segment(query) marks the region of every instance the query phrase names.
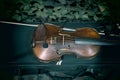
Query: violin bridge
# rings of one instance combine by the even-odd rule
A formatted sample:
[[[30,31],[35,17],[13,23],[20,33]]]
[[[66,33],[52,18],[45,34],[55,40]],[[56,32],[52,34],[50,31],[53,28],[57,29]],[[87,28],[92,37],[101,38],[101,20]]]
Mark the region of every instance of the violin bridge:
[[[50,39],[50,44],[56,44],[56,37],[52,37],[52,35]]]
[[[60,36],[62,36],[62,43],[64,47],[65,43],[65,36],[69,36],[70,38],[70,35],[69,34],[65,34],[59,33]]]
[[[63,34],[63,47],[65,44],[65,36]]]
[[[51,35],[50,44],[53,44],[53,37]]]

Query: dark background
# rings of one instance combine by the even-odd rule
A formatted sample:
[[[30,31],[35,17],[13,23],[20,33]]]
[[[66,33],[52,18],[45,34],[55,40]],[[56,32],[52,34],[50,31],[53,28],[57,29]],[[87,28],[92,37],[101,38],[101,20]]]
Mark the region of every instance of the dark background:
[[[74,76],[78,75],[80,72],[84,71],[84,68],[91,68],[99,71],[95,71],[102,74],[103,74],[102,79],[100,79],[98,76],[97,79],[98,80],[98,77],[100,80],[118,80],[120,79],[119,75],[120,75],[119,71],[120,71],[119,67],[120,65],[120,50],[119,52],[120,46],[103,46],[102,45],[101,50],[98,55],[94,58],[90,60],[85,60],[76,58],[74,55],[68,55],[70,56],[65,55],[64,58],[62,65],[63,66],[57,66],[55,65],[57,61],[51,62],[47,64],[45,63],[39,62],[34,55],[32,51],[31,44],[32,37],[33,35],[33,31],[37,28],[26,26],[17,25],[7,24],[1,23],[0,26],[0,50],[0,76],[1,80],[13,80],[13,77],[19,74],[21,77],[22,75],[31,74],[39,74],[52,72],[56,71],[58,72],[62,72],[69,75]],[[111,12],[110,13],[111,17],[109,21],[115,23],[119,23],[120,20],[119,0],[110,0],[108,6]],[[3,1],[1,0],[0,10],[1,20],[13,21],[3,13],[8,11],[5,11],[11,7],[9,6],[13,6],[15,1],[15,0],[10,1],[12,2],[5,0]],[[73,26],[81,26],[79,27],[88,26],[93,27],[97,29],[97,30],[101,29],[102,25],[102,23],[91,22],[87,22],[79,23],[81,22],[75,23],[71,23],[67,22],[65,26],[72,28],[78,28]],[[110,37],[106,39],[112,39],[119,40],[119,38],[117,37]],[[13,5],[7,5],[3,3],[13,3]],[[57,24],[61,25],[61,23],[60,22],[56,23],[52,22],[55,24]],[[14,12],[15,7],[12,7],[12,11]],[[21,72],[20,75],[18,70],[21,70]],[[60,79],[63,80],[65,79]],[[67,79],[70,80],[72,79]],[[82,65],[82,69],[81,67]]]

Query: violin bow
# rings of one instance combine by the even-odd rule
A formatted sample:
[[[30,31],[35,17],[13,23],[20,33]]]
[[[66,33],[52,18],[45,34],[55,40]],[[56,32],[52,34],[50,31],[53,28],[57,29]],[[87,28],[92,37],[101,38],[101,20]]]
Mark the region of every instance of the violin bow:
[[[116,41],[114,41],[112,42],[112,40],[110,41],[110,40],[103,40],[101,41],[101,40],[93,40],[91,39],[89,40],[89,39],[83,40],[83,39],[80,40],[80,39],[76,39],[76,42],[78,44],[82,43],[80,41],[83,40],[82,42],[84,42],[85,43],[85,41],[87,40],[87,43],[89,41],[91,42],[91,41],[94,42],[94,41],[99,43],[96,43],[96,44],[99,44],[100,41],[100,44],[102,44],[102,45],[113,45],[114,44],[114,42],[116,42]],[[0,23],[6,23],[6,24],[22,25],[22,26],[31,26],[31,27],[38,27],[38,25],[37,24],[25,24],[25,23],[17,23],[17,22],[7,22],[7,21],[0,21]],[[67,31],[77,31],[75,29],[67,28],[64,27],[62,29]],[[116,34],[110,34],[110,36],[113,36],[113,37],[120,37],[120,35],[116,35]],[[101,35],[104,35],[105,36],[105,33],[97,33]],[[120,44],[118,43],[118,44]],[[94,43],[95,44],[95,43]]]

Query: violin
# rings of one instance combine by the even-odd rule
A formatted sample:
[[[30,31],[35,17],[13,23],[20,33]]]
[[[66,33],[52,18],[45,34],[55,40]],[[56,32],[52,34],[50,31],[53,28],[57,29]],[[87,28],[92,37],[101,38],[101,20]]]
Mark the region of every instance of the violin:
[[[47,23],[45,23],[40,25],[35,29],[32,41],[32,47],[34,54],[40,61],[45,62],[49,62],[59,60],[63,57],[61,56],[73,54],[78,58],[92,58],[96,56],[100,49],[100,46],[99,45],[79,44],[75,43],[75,39],[78,38],[84,38],[95,39],[99,39],[100,37],[100,36],[97,31],[93,28],[86,27],[82,28],[78,28],[74,31],[66,31],[60,28],[61,27],[53,24]]]

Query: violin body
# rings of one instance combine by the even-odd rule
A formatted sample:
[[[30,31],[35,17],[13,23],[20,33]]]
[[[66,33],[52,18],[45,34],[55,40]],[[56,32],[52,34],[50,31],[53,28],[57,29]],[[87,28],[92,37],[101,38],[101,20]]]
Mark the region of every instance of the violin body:
[[[94,45],[85,45],[75,44],[75,40],[76,36],[78,38],[92,38],[99,39],[100,37],[100,36],[96,30],[92,28],[87,27],[83,28],[81,28],[75,29],[77,30],[73,32],[67,31],[62,30],[59,26],[54,25],[52,24],[46,23],[43,25],[39,25],[35,31],[34,32],[33,39],[33,43],[35,44],[33,48],[33,51],[35,55],[40,61],[47,62],[58,60],[60,60],[62,56],[72,54],[76,55],[79,58],[91,58],[93,57],[99,52],[100,46]],[[44,47],[43,45],[44,43],[47,44],[47,47]]]

